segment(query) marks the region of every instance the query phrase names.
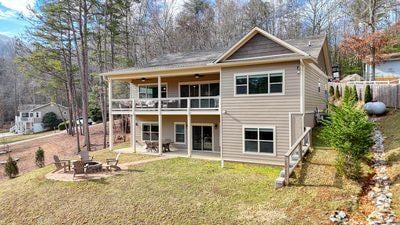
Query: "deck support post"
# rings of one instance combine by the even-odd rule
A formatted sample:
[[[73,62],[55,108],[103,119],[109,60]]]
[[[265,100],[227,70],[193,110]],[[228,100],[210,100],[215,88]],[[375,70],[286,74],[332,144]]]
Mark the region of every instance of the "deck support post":
[[[158,141],[159,155],[162,155],[162,128],[162,116],[161,109],[162,111],[161,98],[161,76],[158,76],[158,123],[159,131],[158,129],[159,135]]]
[[[113,120],[114,120],[112,112],[112,79],[109,78],[108,81],[108,88],[109,106],[109,150],[112,150],[113,146]]]
[[[190,103],[190,99],[187,99],[187,145],[188,157],[191,157],[192,155],[192,125],[191,120]]]
[[[135,102],[136,101],[132,100],[132,107],[131,124],[131,146],[133,149],[134,153],[136,153],[136,121],[135,106]]]

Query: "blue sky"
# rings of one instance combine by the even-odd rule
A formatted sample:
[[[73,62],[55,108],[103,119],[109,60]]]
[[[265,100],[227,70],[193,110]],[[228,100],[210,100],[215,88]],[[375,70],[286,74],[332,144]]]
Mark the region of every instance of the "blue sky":
[[[0,0],[0,34],[12,37],[24,32],[29,23],[21,19],[19,15],[29,16],[30,13],[27,7],[29,6],[34,7],[38,0]]]

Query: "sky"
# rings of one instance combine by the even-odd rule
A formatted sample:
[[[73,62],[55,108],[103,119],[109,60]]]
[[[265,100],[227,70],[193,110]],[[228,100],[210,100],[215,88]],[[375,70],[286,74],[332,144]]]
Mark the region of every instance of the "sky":
[[[34,7],[37,0],[0,0],[0,34],[5,35],[11,37],[17,36],[25,31],[25,28],[28,24],[28,22],[21,19],[19,15],[29,16],[30,13],[27,6]]]

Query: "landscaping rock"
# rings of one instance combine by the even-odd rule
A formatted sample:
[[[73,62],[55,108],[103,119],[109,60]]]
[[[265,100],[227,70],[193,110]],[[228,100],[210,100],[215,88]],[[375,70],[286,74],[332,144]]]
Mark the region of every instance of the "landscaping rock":
[[[330,217],[330,221],[336,224],[347,224],[348,218],[345,212],[343,211],[335,211]]]
[[[375,209],[367,218],[368,223],[372,225],[391,224],[396,224],[395,216],[391,207],[392,198],[392,194],[389,187],[389,178],[387,172],[384,149],[384,139],[381,132],[378,128],[375,128],[373,137],[375,145],[371,148],[374,155],[372,167],[375,169],[376,174],[372,179],[375,183],[371,185],[371,190],[368,194],[369,199],[374,203]]]

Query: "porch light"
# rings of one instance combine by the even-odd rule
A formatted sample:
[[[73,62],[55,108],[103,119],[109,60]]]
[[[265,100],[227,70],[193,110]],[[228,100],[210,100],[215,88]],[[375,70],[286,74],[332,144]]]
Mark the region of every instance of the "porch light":
[[[141,78],[141,81],[144,82],[146,81],[146,78],[142,77],[144,78]]]
[[[199,74],[195,74],[195,78],[198,79],[200,78],[200,75]]]

